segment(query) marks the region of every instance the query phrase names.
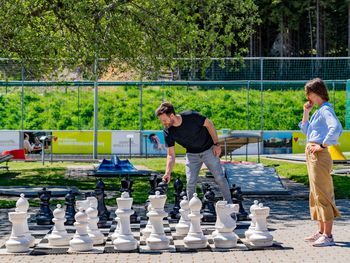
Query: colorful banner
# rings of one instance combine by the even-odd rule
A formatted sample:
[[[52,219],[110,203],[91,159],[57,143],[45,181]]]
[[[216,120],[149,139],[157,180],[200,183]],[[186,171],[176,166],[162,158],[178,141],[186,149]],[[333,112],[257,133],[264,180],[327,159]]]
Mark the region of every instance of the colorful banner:
[[[4,151],[13,150],[21,148],[20,143],[20,132],[18,131],[0,131],[0,153]]]
[[[132,131],[113,131],[112,134],[112,147],[111,152],[114,154],[131,154],[140,154],[140,132]]]
[[[163,131],[143,131],[142,134],[142,152],[143,154],[158,155],[166,155],[167,151],[165,144],[165,141]]]
[[[292,149],[293,153],[304,153],[305,151],[306,139],[306,135],[301,132],[293,132],[293,142]],[[350,150],[350,131],[343,131],[343,132],[338,141],[339,143],[340,148],[342,152],[349,152]]]
[[[263,154],[288,154],[292,153],[292,139],[293,135],[291,131],[264,131],[263,134]]]
[[[54,154],[92,154],[93,150],[93,131],[55,131],[51,133],[57,139],[53,141],[53,148],[52,150]],[[111,154],[111,146],[112,136],[110,131],[98,131],[98,154]]]

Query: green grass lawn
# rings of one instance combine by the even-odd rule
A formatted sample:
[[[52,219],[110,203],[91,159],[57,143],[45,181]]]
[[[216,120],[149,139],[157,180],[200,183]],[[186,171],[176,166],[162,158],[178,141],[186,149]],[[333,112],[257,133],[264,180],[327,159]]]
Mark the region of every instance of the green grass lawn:
[[[0,186],[74,186],[82,190],[89,190],[93,191],[95,187],[98,178],[92,176],[79,178],[65,178],[67,166],[82,165],[90,165],[85,163],[48,163],[44,165],[40,162],[32,162],[28,163],[24,162],[10,162],[9,164],[10,172],[0,171]],[[144,203],[148,197],[148,192],[150,188],[149,183],[148,176],[141,177],[131,177],[134,182],[134,193],[133,197],[135,203]],[[132,163],[136,165],[142,165],[146,166],[150,169],[163,174],[165,166],[166,160],[165,158],[142,159],[132,158]],[[175,164],[172,177],[172,182],[169,186],[168,196],[169,202],[173,202],[173,182],[179,176],[185,185],[186,180],[184,164]],[[120,182],[121,178],[103,178],[107,190],[116,192],[116,196],[119,196]],[[14,200],[5,200],[0,197],[0,208],[8,208],[16,206]],[[29,200],[32,206],[38,206],[39,202],[38,198]],[[108,205],[115,205],[116,201],[115,198],[105,200]],[[63,202],[62,200],[57,202]]]
[[[85,163],[64,163],[60,162],[52,164],[48,163],[44,165],[40,162],[9,162],[10,172],[0,171],[0,186],[74,186],[82,190],[94,190],[97,180],[95,177],[69,178],[65,177],[67,166],[82,165],[89,165]],[[295,181],[308,185],[308,179],[306,165],[302,163],[294,163],[278,160],[274,160],[262,158],[261,161],[264,165],[275,167],[280,176],[286,177]],[[134,183],[134,202],[139,204],[145,202],[148,196],[149,186],[148,176],[144,177],[133,177]],[[336,198],[350,198],[350,177],[344,176],[333,176]],[[132,158],[132,163],[136,165],[143,165],[160,173],[164,173],[166,158],[152,158],[146,159],[136,158]],[[169,186],[168,196],[169,202],[173,202],[173,182],[178,177],[185,183],[185,166],[182,164],[175,164],[172,177],[172,181]],[[116,192],[115,196],[119,196],[120,182],[120,178],[103,178],[107,190]],[[15,201],[5,199],[0,197],[0,208],[10,208],[15,206]],[[38,206],[39,202],[38,198],[29,199],[31,206]],[[106,200],[107,205],[116,205],[115,198],[111,198]],[[52,203],[63,203],[65,200],[52,200]],[[256,158],[250,158],[249,161],[256,161]],[[333,168],[341,168],[339,165]],[[241,159],[244,160],[243,156]]]

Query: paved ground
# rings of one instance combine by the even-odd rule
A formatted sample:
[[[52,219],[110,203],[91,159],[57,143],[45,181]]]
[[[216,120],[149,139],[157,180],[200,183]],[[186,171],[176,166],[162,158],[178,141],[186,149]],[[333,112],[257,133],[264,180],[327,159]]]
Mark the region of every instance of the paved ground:
[[[113,254],[94,254],[39,256],[20,256],[8,255],[0,256],[0,263],[15,262],[43,262],[47,263],[56,262],[72,262],[76,263],[85,262],[126,262],[130,263],[135,262],[148,262],[152,263],[161,262],[199,262],[203,263],[222,262],[349,262],[350,254],[350,200],[337,200],[337,205],[342,213],[342,218],[336,221],[334,227],[334,233],[336,246],[323,248],[315,248],[303,241],[303,237],[315,231],[315,224],[309,220],[307,200],[278,200],[262,199],[265,205],[271,207],[271,214],[269,218],[269,228],[274,237],[274,240],[282,245],[286,249],[282,250],[264,250],[252,251],[216,252],[180,253],[165,253],[156,255],[148,254],[127,253]],[[3,244],[10,233],[10,225],[7,220],[7,210],[4,209],[0,211],[0,245]],[[246,200],[245,203],[248,207],[252,200]]]
[[[99,262],[125,262],[129,263],[138,262],[148,263],[167,262],[199,262],[203,263],[226,262],[325,262],[350,262],[350,200],[337,200],[337,205],[342,214],[341,218],[335,221],[333,233],[337,244],[333,247],[315,248],[303,241],[304,237],[313,233],[316,229],[316,223],[309,220],[308,201],[307,199],[308,191],[307,187],[301,185],[282,178],[283,184],[287,187],[291,194],[287,196],[249,196],[250,199],[245,199],[244,204],[247,211],[255,198],[271,208],[271,213],[268,219],[268,226],[275,241],[281,244],[286,249],[280,250],[270,250],[272,249],[249,251],[218,252],[178,253],[148,254],[129,253],[109,254],[81,254],[41,256],[28,256],[0,255],[0,263],[17,262],[41,262],[50,263],[57,262],[61,263],[72,262],[76,263]],[[8,210],[2,209],[0,212],[0,246],[2,246],[7,239],[11,230],[11,226],[8,221],[7,214]]]

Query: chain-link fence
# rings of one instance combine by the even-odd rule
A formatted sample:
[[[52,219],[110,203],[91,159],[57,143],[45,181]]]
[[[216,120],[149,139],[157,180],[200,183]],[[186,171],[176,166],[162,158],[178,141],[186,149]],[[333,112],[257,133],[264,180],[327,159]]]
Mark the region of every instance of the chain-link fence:
[[[106,81],[106,73],[94,78],[94,72],[102,71],[91,66],[89,70],[76,69],[70,71],[70,65],[64,66],[38,79],[36,70],[41,71],[42,63],[22,64],[18,61],[10,60],[0,60],[0,129],[37,130],[91,130],[95,128],[94,110],[97,110],[96,128],[100,130],[139,130],[162,129],[153,112],[162,101],[167,100],[174,104],[178,112],[188,109],[193,109],[212,119],[218,129],[227,128],[238,130],[289,130],[298,129],[297,125],[302,113],[302,106],[305,100],[303,86],[309,78],[320,77],[326,80],[330,94],[330,100],[344,127],[349,129],[350,123],[349,86],[346,90],[346,81],[349,71],[349,58],[314,58],[302,59],[259,58],[241,60],[225,59],[226,67],[222,67],[219,60],[212,60],[211,68],[207,68],[205,72],[211,72],[210,81],[191,81],[192,77],[199,79],[199,75],[186,76],[186,81],[146,81],[140,82]],[[107,68],[108,61],[100,61],[97,65],[101,68]],[[179,68],[177,76],[184,76],[184,70]],[[189,72],[199,74],[200,70],[192,68]],[[197,66],[202,60],[195,60]]]

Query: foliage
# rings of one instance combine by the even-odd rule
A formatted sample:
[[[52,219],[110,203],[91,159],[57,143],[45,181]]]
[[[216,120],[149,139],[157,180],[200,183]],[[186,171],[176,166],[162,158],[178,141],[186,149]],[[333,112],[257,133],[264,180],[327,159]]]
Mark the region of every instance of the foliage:
[[[260,90],[249,89],[249,95],[244,87],[233,89],[216,88],[204,90],[196,87],[186,88],[182,87],[147,87],[143,89],[142,107],[143,129],[162,129],[161,124],[154,115],[154,111],[164,99],[173,103],[177,112],[189,109],[194,109],[211,119],[214,123],[217,129],[228,128],[236,130],[248,129],[255,130],[260,130],[260,113],[264,114],[263,124],[264,130],[299,130],[298,124],[302,116],[302,106],[305,99],[304,90],[300,89],[281,90],[265,89],[263,95],[263,107],[261,112],[260,97]],[[43,130],[66,130],[93,129],[93,90],[89,88],[82,88],[70,87],[66,89],[50,88],[38,90],[26,87],[25,94],[24,129]],[[140,92],[139,87],[116,87],[114,88],[101,88],[99,95],[99,129],[106,130],[140,130]],[[7,94],[0,95],[0,129],[21,129],[21,105],[20,101],[21,95],[18,89],[12,88],[7,90]],[[331,96],[331,103],[335,104],[335,109],[338,116],[344,126],[345,120],[345,91],[335,91]]]
[[[172,67],[173,58],[187,56],[213,57],[236,56],[245,51],[241,44],[246,42],[249,37],[253,32],[252,28],[254,24],[258,22],[256,8],[253,0],[242,1],[238,0],[183,1],[161,0],[102,0],[98,1],[84,0],[7,0],[0,0],[0,57],[18,58],[25,65],[31,78],[42,77],[43,73],[53,72],[61,67],[80,68],[91,73],[93,69],[92,65],[97,58],[102,58],[100,69],[104,70],[112,64],[119,66],[125,64],[144,73],[155,73],[163,67]]]

